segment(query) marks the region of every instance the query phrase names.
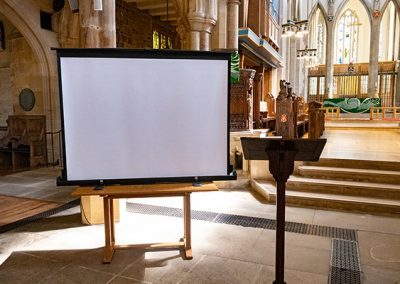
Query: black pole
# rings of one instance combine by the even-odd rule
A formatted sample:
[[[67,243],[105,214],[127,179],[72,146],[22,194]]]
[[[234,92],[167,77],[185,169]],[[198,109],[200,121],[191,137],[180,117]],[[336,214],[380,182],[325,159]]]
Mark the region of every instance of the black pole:
[[[276,201],[277,211],[276,218],[276,236],[275,269],[275,279],[274,284],[285,284],[284,280],[284,276],[285,244],[285,181],[277,181],[277,194]]]

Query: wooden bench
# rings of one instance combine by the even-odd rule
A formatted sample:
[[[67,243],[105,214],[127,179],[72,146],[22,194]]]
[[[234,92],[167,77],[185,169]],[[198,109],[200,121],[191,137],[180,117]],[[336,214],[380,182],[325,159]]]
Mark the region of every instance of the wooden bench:
[[[47,162],[47,153],[45,131],[45,116],[37,115],[12,115],[7,118],[8,130],[7,135],[0,139],[0,169],[14,169],[34,167],[41,165],[45,165]]]
[[[116,248],[139,248],[149,250],[180,250],[183,255],[184,259],[192,259],[191,236],[191,217],[190,194],[194,192],[218,191],[216,185],[212,183],[207,183],[200,186],[194,186],[191,184],[161,184],[139,185],[122,185],[106,186],[102,189],[96,190],[92,187],[78,187],[72,193],[73,196],[98,196],[103,197],[105,234],[105,243],[103,259],[103,263],[110,263]],[[130,245],[126,245],[120,246],[115,244],[115,226],[113,202],[114,199],[125,198],[163,197],[173,197],[176,196],[183,196],[183,207],[184,237],[177,242],[169,243],[154,243]]]

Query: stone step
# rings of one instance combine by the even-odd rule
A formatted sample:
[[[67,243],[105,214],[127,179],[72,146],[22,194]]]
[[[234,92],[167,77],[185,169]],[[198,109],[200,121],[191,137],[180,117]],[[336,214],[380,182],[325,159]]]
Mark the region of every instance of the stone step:
[[[286,205],[291,206],[305,207],[312,208],[354,212],[381,215],[400,217],[400,200],[392,200],[360,196],[354,196],[335,194],[320,193],[300,192],[290,190],[286,190]],[[268,203],[276,203],[276,187],[268,181],[256,180],[251,180],[251,185],[253,189],[267,199]]]
[[[362,169],[346,168],[332,167],[310,166],[303,165],[298,167],[297,173],[301,176],[311,178],[330,179],[347,180],[360,181],[367,182],[391,184],[400,184],[400,171],[386,171],[380,170]]]
[[[304,165],[312,166],[329,167],[340,167],[344,168],[365,169],[379,170],[388,171],[400,171],[400,162],[392,161],[386,161],[362,160],[340,159],[320,158],[318,162],[305,162]]]
[[[286,185],[288,190],[317,193],[332,194],[355,196],[359,196],[374,197],[388,199],[395,199],[400,201],[400,185],[396,184],[390,184],[366,182],[322,179],[310,178],[306,178],[295,176],[291,176]]]

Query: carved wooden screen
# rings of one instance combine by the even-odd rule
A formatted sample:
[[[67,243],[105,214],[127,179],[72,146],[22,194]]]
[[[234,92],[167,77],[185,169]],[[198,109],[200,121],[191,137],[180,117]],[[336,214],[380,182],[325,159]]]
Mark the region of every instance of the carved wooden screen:
[[[245,130],[249,128],[248,117],[248,112],[249,112],[247,100],[247,92],[245,86],[245,84],[241,83],[233,84],[231,86],[230,112],[230,127],[231,131],[236,131]]]

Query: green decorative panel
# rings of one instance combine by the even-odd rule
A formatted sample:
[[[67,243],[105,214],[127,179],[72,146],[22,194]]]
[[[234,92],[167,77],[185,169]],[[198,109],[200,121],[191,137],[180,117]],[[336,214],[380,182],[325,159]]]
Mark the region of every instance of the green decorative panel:
[[[335,98],[331,99],[324,99],[324,107],[340,107],[341,111],[341,112],[350,113],[364,113],[369,112],[371,107],[380,107],[381,105],[381,99],[379,98]]]
[[[240,57],[238,52],[237,51],[231,54],[231,71],[230,82],[233,83],[239,83],[240,81],[240,76],[239,59]]]

